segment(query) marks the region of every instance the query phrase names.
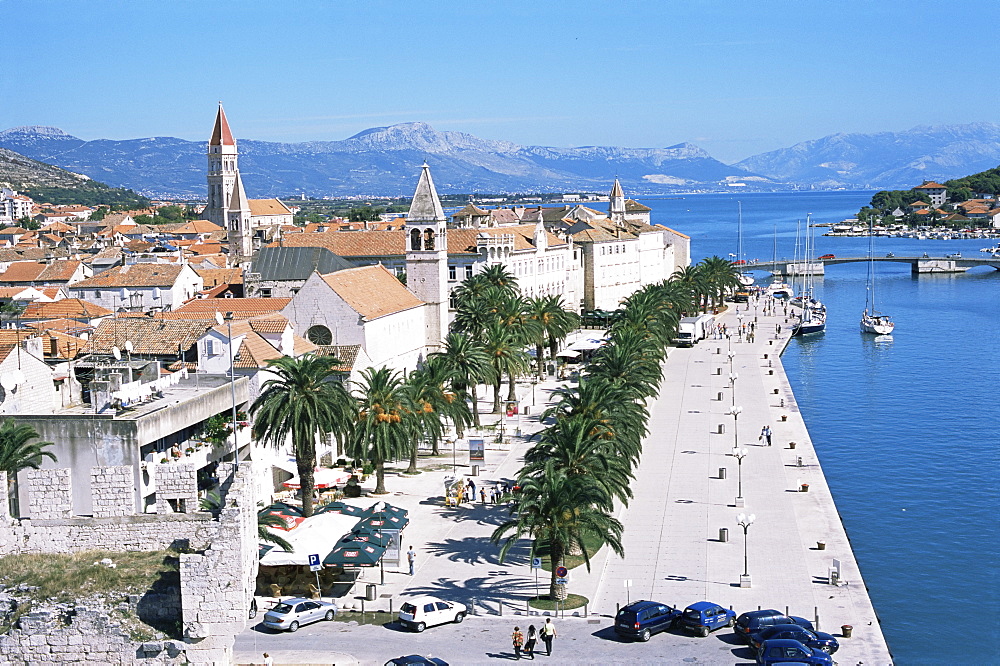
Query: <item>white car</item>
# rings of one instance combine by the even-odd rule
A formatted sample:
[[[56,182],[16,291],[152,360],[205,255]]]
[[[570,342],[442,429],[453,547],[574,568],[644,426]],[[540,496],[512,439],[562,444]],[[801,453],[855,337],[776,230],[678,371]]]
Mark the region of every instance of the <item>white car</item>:
[[[427,627],[452,622],[461,624],[467,613],[467,607],[462,603],[446,601],[429,596],[410,599],[401,606],[398,618],[402,625],[417,632],[422,632]]]

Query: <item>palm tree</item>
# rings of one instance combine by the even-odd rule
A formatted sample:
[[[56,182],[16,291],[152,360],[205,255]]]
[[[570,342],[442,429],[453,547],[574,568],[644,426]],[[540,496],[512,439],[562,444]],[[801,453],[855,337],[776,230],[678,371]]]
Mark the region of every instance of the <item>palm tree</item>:
[[[713,305],[717,306],[721,304],[726,294],[739,289],[742,285],[740,278],[740,269],[732,262],[717,256],[704,259],[701,263],[711,294]]]
[[[300,358],[282,357],[268,362],[268,370],[278,376],[264,382],[261,393],[249,409],[255,417],[253,428],[254,437],[277,448],[284,446],[290,435],[301,485],[304,517],[312,516],[317,439],[331,432],[341,437],[350,429],[353,416],[353,402],[339,379],[341,373],[337,371],[340,361],[333,357],[308,354]]]
[[[485,281],[507,293],[512,294],[519,294],[520,292],[516,277],[508,269],[504,264],[493,264],[488,267],[480,274]]]
[[[50,442],[32,441],[39,439],[39,434],[32,426],[25,424],[18,424],[14,418],[6,418],[0,421],[0,470],[7,473],[7,499],[16,499],[17,474],[20,470],[28,468],[39,469],[43,458],[47,458],[54,462],[58,462],[55,454],[46,449],[54,444]]]
[[[687,266],[675,271],[670,278],[678,282],[686,287],[691,296],[691,300],[695,307],[700,309],[701,305],[708,293],[709,289],[703,270],[696,266]]]
[[[285,527],[285,522],[279,515],[269,514],[258,514],[257,522],[258,530],[258,540],[272,543],[281,548],[288,553],[293,552],[293,547],[289,542],[279,535],[268,528],[277,527]]]
[[[609,430],[593,418],[581,415],[575,415],[559,419],[554,425],[542,432],[539,443],[532,447],[525,455],[525,465],[521,474],[539,473],[551,462],[562,472],[570,476],[588,476],[607,493],[627,505],[632,495],[629,485],[632,476],[630,460],[621,454]]]
[[[482,345],[470,336],[464,333],[453,331],[444,338],[444,352],[432,354],[431,357],[440,357],[449,369],[449,374],[452,387],[464,402],[466,390],[471,398],[473,424],[478,428],[480,424],[478,405],[477,386],[482,383],[491,382],[494,372],[490,357]],[[461,434],[460,425],[456,420],[456,426]]]
[[[493,413],[500,412],[500,388],[502,379],[505,375],[512,376],[526,372],[528,365],[527,356],[524,352],[520,342],[512,329],[498,321],[493,321],[483,330],[484,349],[489,357],[493,370],[491,378],[494,391]]]
[[[529,301],[517,294],[504,294],[494,304],[498,321],[509,330],[515,343],[522,350],[536,340],[544,335],[544,330],[541,322],[531,316]],[[507,401],[516,401],[516,374],[510,368],[508,374],[509,389]],[[531,362],[525,354],[525,359],[524,369],[516,368],[518,374],[528,370]]]
[[[625,557],[621,539],[623,525],[611,515],[613,503],[607,491],[588,476],[568,474],[560,469],[554,461],[549,461],[531,475],[521,476],[518,481],[519,491],[512,496],[511,517],[495,529],[491,536],[491,541],[501,545],[500,562],[504,561],[510,550],[521,537],[532,538],[531,555],[535,556],[539,546],[544,545],[548,552],[551,564],[550,598],[564,600],[568,595],[567,585],[557,585],[556,568],[564,565],[566,555],[572,551],[581,553],[589,571],[591,554],[589,542],[596,541],[602,545],[607,544],[617,555]]]
[[[425,440],[430,441],[433,455],[438,455],[438,444],[444,431],[444,419],[451,419],[458,431],[472,419],[466,403],[449,386],[451,379],[451,369],[442,355],[431,355],[421,369],[413,371],[405,381],[405,388],[407,405],[413,416],[418,435]],[[417,451],[418,437],[414,437],[412,441],[410,463],[407,473],[412,474],[417,473]]]
[[[564,308],[561,297],[557,295],[529,299],[527,307],[527,316],[538,324],[538,329],[534,338],[539,378],[544,378],[545,374],[544,366],[543,349],[547,345],[550,352],[550,359],[554,363],[559,342],[579,326],[580,319],[578,315],[568,311]]]
[[[399,373],[383,367],[378,369],[368,368],[362,372],[362,384],[355,393],[358,407],[357,421],[349,437],[347,450],[351,456],[368,460],[376,467],[376,494],[385,494],[384,465],[386,461],[405,454],[415,434],[414,415],[407,407],[407,396]]]

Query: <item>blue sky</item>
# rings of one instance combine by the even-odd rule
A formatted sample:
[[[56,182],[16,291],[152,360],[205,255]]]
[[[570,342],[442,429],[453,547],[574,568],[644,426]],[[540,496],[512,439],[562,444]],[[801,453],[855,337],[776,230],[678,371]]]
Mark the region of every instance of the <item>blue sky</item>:
[[[423,120],[437,128],[519,143],[559,146],[604,145],[660,148],[689,140],[725,162],[838,132],[901,130],[915,126],[1000,120],[1000,96],[991,90],[994,60],[992,26],[1000,24],[1000,3],[990,0],[958,2],[777,0],[662,0],[655,2],[349,1],[103,0],[0,0],[6,35],[21,34],[22,40],[6,40],[0,62],[7,86],[0,110],[0,129],[22,125],[53,125],[84,139],[168,136],[207,140],[216,102],[223,99],[236,137],[279,141],[340,140],[369,127]]]

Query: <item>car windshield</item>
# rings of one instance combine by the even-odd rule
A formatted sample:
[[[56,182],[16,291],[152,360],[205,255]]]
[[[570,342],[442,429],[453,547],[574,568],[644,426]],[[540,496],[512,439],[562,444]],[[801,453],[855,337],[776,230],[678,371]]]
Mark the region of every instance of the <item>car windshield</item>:
[[[409,603],[404,603],[401,607],[401,612],[409,614],[415,614],[417,609],[413,604]]]
[[[636,621],[637,615],[635,611],[631,611],[621,610],[618,615],[618,619],[625,621],[632,622]]]
[[[284,603],[278,603],[269,611],[278,614],[286,614],[292,611],[292,606],[288,604]]]

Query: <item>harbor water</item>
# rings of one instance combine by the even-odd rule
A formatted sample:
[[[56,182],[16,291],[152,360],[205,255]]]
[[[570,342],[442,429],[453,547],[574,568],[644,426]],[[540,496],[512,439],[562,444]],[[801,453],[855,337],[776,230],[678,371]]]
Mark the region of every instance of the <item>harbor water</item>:
[[[860,334],[859,321],[866,295],[866,263],[828,266],[826,277],[816,279],[815,294],[829,307],[826,332],[793,341],[782,358],[894,657],[899,664],[1000,663],[1000,497],[997,480],[1000,469],[1000,415],[997,380],[1000,375],[1000,273],[983,267],[964,274],[911,276],[909,264],[877,263],[877,308],[893,317],[897,328],[891,337]],[[744,258],[770,261],[777,237],[777,259],[793,257],[797,222],[811,212],[813,223],[838,222],[852,215],[872,197],[870,192],[692,195],[681,198],[640,198],[653,209],[652,220],[691,236],[692,262],[714,254],[725,258],[737,251],[737,200],[742,204]],[[941,256],[952,251],[979,258],[979,248],[995,245],[997,240],[932,240],[877,238],[876,254]],[[866,256],[867,237],[816,237],[815,255]],[[759,285],[769,282],[767,274],[757,273]],[[956,619],[968,632],[954,633]]]

